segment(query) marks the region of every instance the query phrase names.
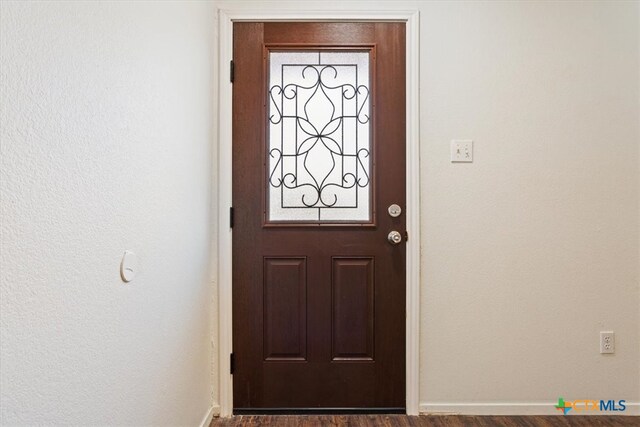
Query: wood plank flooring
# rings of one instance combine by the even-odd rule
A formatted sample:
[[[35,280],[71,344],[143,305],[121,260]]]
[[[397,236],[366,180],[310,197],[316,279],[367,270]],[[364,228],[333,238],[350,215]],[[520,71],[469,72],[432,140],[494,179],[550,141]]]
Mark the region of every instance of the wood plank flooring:
[[[419,416],[393,415],[319,415],[297,416],[281,415],[279,416],[237,416],[230,418],[214,418],[210,426],[215,427],[257,426],[276,427],[366,427],[466,427],[594,427],[640,426],[640,417],[620,416],[565,416],[561,415],[553,416]]]

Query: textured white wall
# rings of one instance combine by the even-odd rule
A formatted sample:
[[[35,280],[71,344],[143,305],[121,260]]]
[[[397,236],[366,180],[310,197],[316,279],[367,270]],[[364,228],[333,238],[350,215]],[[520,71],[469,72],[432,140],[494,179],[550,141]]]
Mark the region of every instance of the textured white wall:
[[[211,174],[211,56],[213,48],[213,6],[202,2],[2,2],[0,7],[1,119],[0,207],[2,240],[1,255],[1,425],[67,424],[86,425],[198,425],[209,409],[211,398],[210,292],[209,273]],[[118,264],[125,249],[138,253],[141,274],[130,284],[121,283]]]
[[[323,1],[219,1],[220,8],[254,10],[358,10],[395,9],[420,9],[421,93],[422,272],[420,410],[477,413],[557,413],[550,404],[562,395],[566,399],[623,399],[640,402],[640,233],[639,197],[640,189],[639,8],[637,2],[573,2]],[[462,138],[475,140],[473,164],[450,164],[449,141]],[[598,343],[600,330],[616,331],[616,355],[600,355]],[[626,412],[638,414],[637,405]]]

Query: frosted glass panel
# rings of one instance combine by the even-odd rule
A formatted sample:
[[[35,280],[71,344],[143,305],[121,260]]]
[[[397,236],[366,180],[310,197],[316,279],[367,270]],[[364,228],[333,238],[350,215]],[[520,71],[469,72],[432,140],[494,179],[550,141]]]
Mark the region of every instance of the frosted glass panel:
[[[270,52],[269,60],[268,154],[268,220],[291,222],[365,222],[371,221],[370,122],[370,98],[369,53],[348,51],[336,52]]]

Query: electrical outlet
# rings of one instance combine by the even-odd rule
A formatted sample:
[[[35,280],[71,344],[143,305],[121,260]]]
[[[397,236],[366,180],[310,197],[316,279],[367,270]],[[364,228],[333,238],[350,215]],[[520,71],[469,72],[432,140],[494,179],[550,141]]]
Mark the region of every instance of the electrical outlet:
[[[451,162],[473,162],[473,140],[451,140]]]
[[[615,353],[615,333],[612,331],[600,331],[600,354],[608,354]]]

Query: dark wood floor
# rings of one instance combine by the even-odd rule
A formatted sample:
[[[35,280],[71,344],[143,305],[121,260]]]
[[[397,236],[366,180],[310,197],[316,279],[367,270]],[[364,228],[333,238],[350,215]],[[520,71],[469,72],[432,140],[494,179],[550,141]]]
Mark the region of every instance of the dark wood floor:
[[[214,418],[210,427],[260,426],[295,427],[313,427],[338,426],[371,427],[377,426],[390,427],[490,427],[554,427],[558,426],[567,427],[595,427],[640,426],[640,417],[618,416],[574,416],[570,415],[544,416],[419,416],[393,415],[329,415],[283,416],[238,416],[222,419]]]

